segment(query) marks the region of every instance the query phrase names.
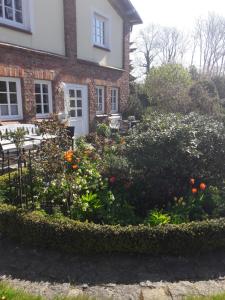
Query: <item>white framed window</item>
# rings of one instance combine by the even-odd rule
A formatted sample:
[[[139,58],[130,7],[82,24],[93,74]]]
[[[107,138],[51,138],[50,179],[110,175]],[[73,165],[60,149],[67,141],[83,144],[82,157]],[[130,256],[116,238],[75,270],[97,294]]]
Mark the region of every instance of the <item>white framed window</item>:
[[[104,87],[102,86],[97,86],[96,89],[97,106],[97,108],[96,114],[103,114],[104,112],[104,106],[105,98]]]
[[[93,28],[93,41],[94,45],[99,46],[105,48],[109,48],[109,20],[106,18],[96,13],[94,13]]]
[[[30,29],[30,21],[29,4],[28,0],[0,0],[0,23],[23,29]]]
[[[15,120],[22,119],[22,103],[21,90],[21,86],[20,79],[16,78],[12,78],[0,77],[0,119],[1,121],[8,120]]]
[[[49,117],[52,112],[52,88],[51,83],[50,81],[36,80],[35,81],[35,91],[36,111],[36,116],[41,118],[45,118]]]
[[[117,88],[112,88],[111,91],[111,113],[117,113],[118,111],[118,105],[119,89]]]

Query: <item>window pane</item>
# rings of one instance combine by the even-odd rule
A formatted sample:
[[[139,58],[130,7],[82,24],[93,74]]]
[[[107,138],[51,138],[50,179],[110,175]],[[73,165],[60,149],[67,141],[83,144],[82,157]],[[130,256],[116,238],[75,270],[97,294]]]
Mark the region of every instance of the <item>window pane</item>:
[[[75,108],[75,100],[70,100],[70,106],[71,108]]]
[[[15,18],[16,22],[21,23],[22,25],[23,21],[22,12],[18,11],[16,11],[15,14]]]
[[[75,110],[71,110],[70,113],[70,117],[76,117]]]
[[[75,96],[75,91],[73,90],[69,90],[69,94],[71,98],[74,98]]]
[[[77,98],[81,98],[82,97],[82,93],[81,90],[77,90],[76,92],[77,96]]]
[[[0,93],[0,104],[7,104],[8,103],[7,98],[7,94],[3,93]]]
[[[103,109],[102,104],[99,103],[98,108],[99,113],[100,112],[104,110]]]
[[[11,105],[11,115],[15,115],[13,116],[18,115],[18,106],[16,105]]]
[[[47,114],[49,113],[49,106],[48,105],[44,105],[44,113]]]
[[[0,81],[0,92],[6,92],[7,90],[6,82],[4,81]]]
[[[8,106],[9,105],[0,105],[0,112],[1,116],[8,116],[9,115]]]
[[[12,0],[4,0],[5,6],[13,7],[12,6]]]
[[[44,104],[48,104],[49,102],[49,98],[47,94],[43,95],[43,102]]]
[[[17,102],[17,94],[10,94],[10,103],[12,104],[16,104]]]
[[[82,107],[82,101],[81,100],[77,100],[77,107]]]
[[[14,0],[16,10],[20,10],[21,12],[22,8],[22,0]]]
[[[3,9],[1,5],[0,6],[0,17],[3,17]]]
[[[43,84],[42,87],[43,94],[44,93],[48,93],[48,85],[47,84]]]
[[[11,20],[13,20],[13,9],[6,7],[5,8],[5,15],[6,19]]]
[[[35,84],[35,93],[41,93],[41,91],[40,84]]]
[[[9,91],[12,92],[16,92],[16,82],[9,82]]]
[[[42,114],[42,106],[41,105],[37,105],[36,108],[36,113],[38,114]]]
[[[78,117],[82,117],[82,110],[77,110],[77,115]]]
[[[41,104],[41,96],[42,95],[38,94],[35,96],[36,102],[37,104]]]

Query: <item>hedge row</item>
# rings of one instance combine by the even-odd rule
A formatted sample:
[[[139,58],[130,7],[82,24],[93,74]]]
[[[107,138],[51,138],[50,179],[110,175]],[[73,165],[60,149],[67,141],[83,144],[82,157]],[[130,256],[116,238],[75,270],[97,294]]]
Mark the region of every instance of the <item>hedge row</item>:
[[[201,253],[219,249],[225,249],[225,219],[221,219],[201,222],[196,222],[180,225],[169,225],[156,227],[152,228],[144,225],[123,227],[117,226],[98,225],[73,221],[68,219],[62,220],[42,215],[36,212],[30,213],[20,211],[14,207],[5,205],[0,205],[0,232],[5,235],[18,241],[26,244],[40,248],[49,248],[73,254],[108,253],[129,253],[159,255],[188,255]]]

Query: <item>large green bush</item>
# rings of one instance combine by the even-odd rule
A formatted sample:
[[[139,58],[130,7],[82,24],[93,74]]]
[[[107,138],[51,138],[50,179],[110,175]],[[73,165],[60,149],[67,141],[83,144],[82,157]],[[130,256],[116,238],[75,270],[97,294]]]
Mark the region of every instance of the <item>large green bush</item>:
[[[225,249],[225,219],[221,219],[209,221],[197,222],[179,225],[168,225],[153,227],[143,225],[122,227],[120,226],[98,225],[90,223],[83,223],[64,218],[65,219],[59,219],[46,216],[38,212],[28,213],[18,211],[15,207],[5,205],[0,207],[0,232],[5,235],[18,241],[26,244],[40,248],[50,248],[55,250],[74,254],[91,253],[129,253],[157,255],[167,254],[174,255],[191,255],[219,249]]]
[[[135,184],[133,185],[136,189],[133,194],[143,211],[157,207],[161,208],[175,197],[184,196],[189,188],[189,180],[192,176],[198,180],[202,180],[209,185],[222,186],[225,179],[225,129],[224,124],[208,116],[202,116],[194,113],[187,115],[165,114],[159,114],[155,113],[147,116],[144,121],[135,128],[127,139],[127,145],[125,153],[132,167]]]

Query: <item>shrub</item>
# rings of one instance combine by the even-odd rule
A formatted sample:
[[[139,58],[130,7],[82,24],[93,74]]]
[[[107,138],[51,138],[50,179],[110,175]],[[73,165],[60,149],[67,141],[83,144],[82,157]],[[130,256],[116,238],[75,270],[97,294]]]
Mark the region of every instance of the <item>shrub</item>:
[[[139,254],[143,253],[153,255],[191,255],[221,249],[225,250],[225,219],[214,220],[178,225],[168,225],[152,227],[143,225],[123,227],[119,226],[99,225],[88,223],[83,223],[67,219],[53,218],[36,212],[30,213],[22,212],[11,206],[0,205],[0,232],[18,241],[40,248],[48,248],[73,254],[77,253],[81,254],[106,253],[134,253]]]
[[[225,170],[224,166],[225,158],[225,128],[224,124],[208,116],[203,116],[193,113],[188,115],[164,114],[154,114],[147,115],[144,121],[134,128],[131,134],[127,139],[127,146],[124,152],[133,171],[134,183],[135,190],[133,194],[139,203],[142,203],[142,207],[145,211],[153,208],[158,205],[161,208],[174,198],[186,195],[189,188],[189,180],[191,176],[199,180],[204,179],[208,185],[214,185],[221,188],[225,179]]]

